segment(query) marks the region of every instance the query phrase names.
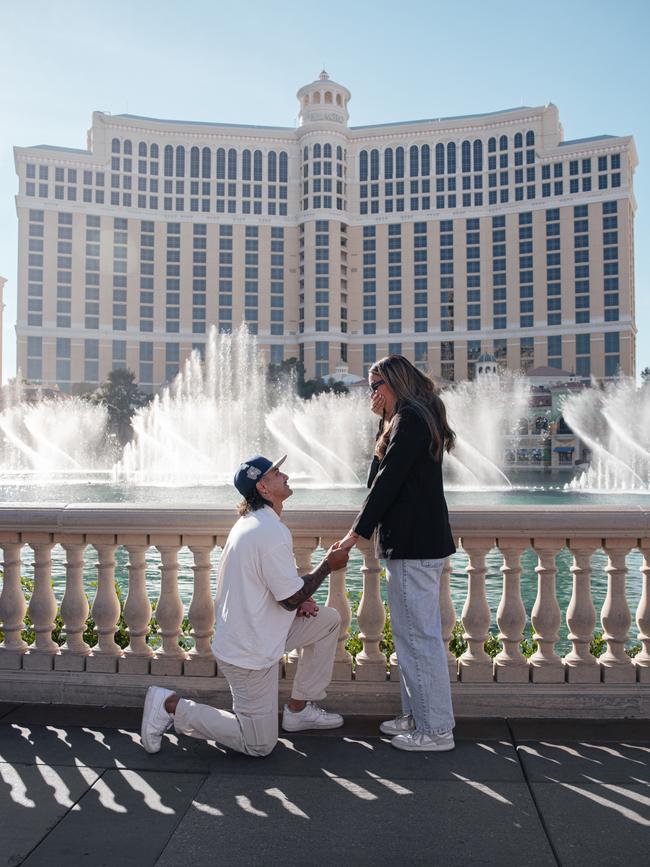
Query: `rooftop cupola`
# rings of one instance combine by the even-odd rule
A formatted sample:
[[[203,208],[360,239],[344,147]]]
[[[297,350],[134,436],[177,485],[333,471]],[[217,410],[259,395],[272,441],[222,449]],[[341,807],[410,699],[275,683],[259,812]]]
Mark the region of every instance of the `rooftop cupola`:
[[[296,95],[300,103],[299,118],[299,126],[307,126],[325,124],[337,124],[346,127],[349,117],[347,105],[352,95],[347,88],[331,80],[327,72],[323,70],[315,81],[300,88]]]

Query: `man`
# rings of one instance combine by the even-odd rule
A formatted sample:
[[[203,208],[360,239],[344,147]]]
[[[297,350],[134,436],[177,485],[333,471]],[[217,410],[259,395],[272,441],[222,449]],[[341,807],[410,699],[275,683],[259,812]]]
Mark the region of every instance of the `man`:
[[[233,698],[233,713],[189,701],[162,687],[150,686],[145,699],[141,732],[144,749],[153,754],[160,750],[163,733],[173,724],[177,732],[194,737],[213,740],[232,749],[255,757],[270,754],[278,739],[278,663],[285,651],[302,650],[289,701],[283,711],[282,728],[290,732],[341,727],[343,719],[339,714],[328,713],[316,703],[324,698],[331,679],[341,617],[334,608],[318,608],[311,597],[330,572],[345,567],[349,552],[330,548],[320,565],[304,577],[298,575],[293,554],[290,530],[280,521],[284,502],[292,494],[287,475],[279,470],[287,455],[274,463],[260,455],[241,463],[233,481],[243,499],[238,508],[239,516],[229,535],[221,558],[216,597],[216,628],[212,647],[219,669],[228,681]]]

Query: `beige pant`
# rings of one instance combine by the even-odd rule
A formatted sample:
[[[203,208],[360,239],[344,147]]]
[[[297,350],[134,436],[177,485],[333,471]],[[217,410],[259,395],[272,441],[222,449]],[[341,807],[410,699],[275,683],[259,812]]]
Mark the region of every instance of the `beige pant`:
[[[178,701],[174,722],[176,731],[189,736],[215,741],[234,750],[254,756],[266,756],[273,750],[278,738],[278,689],[279,667],[278,662],[265,669],[253,670],[239,667],[218,659],[218,666],[228,681],[233,699],[233,713],[184,699]],[[299,700],[322,700],[326,695],[326,688],[331,680],[335,653],[339,634],[340,615],[334,608],[322,607],[315,618],[295,617],[288,634],[285,651],[302,650],[292,688],[292,697]]]

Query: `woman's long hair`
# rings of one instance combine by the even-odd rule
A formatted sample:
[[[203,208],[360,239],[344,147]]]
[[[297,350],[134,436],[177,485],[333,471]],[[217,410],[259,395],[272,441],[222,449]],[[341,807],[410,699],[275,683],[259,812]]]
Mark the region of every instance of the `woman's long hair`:
[[[406,405],[412,407],[426,422],[431,438],[431,451],[437,460],[441,459],[443,451],[449,452],[453,448],[456,436],[448,423],[445,405],[439,396],[434,382],[417,368],[407,359],[400,355],[389,355],[374,363],[370,369],[370,373],[385,380],[396,396],[399,407]],[[381,459],[386,451],[393,421],[384,419],[381,426],[374,453]]]

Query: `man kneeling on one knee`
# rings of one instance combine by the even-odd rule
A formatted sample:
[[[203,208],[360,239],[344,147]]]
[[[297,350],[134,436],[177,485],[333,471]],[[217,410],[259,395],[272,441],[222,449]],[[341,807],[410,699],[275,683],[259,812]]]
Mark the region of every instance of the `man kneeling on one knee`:
[[[316,703],[324,699],[332,674],[341,617],[335,609],[326,607],[319,609],[311,597],[330,572],[345,567],[349,552],[331,547],[320,565],[307,575],[299,576],[295,565],[290,530],[280,521],[284,502],[292,494],[287,475],[279,470],[286,456],[273,463],[260,455],[241,463],[233,482],[244,498],[238,508],[240,517],[231,530],[221,557],[216,596],[216,629],[212,647],[219,669],[229,683],[233,700],[233,713],[185,699],[160,686],[149,687],[145,700],[141,734],[143,747],[152,754],[160,750],[163,733],[173,725],[178,733],[210,740],[251,756],[265,756],[273,750],[278,738],[278,693],[279,661],[286,651],[301,650],[290,699],[283,709],[282,728],[289,732],[340,727],[343,723],[341,715],[327,712]]]

